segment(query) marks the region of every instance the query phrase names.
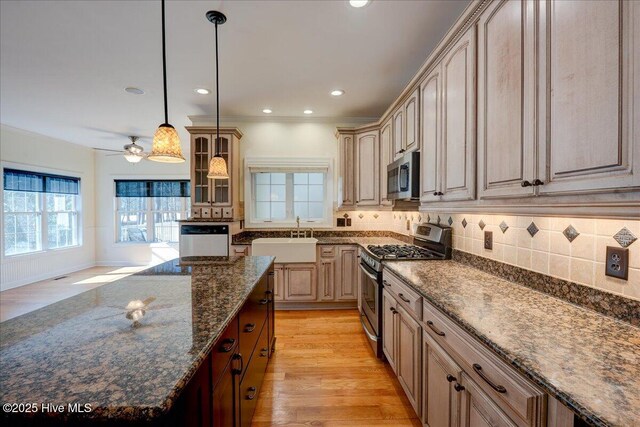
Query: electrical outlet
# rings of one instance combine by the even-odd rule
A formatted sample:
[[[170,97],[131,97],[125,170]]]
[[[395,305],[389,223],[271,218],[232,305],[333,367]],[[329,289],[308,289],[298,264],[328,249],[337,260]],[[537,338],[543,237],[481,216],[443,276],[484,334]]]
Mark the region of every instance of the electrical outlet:
[[[605,275],[618,278],[625,280],[628,280],[628,269],[629,265],[628,256],[629,249],[610,246],[607,246],[606,251],[606,258]]]
[[[493,244],[493,235],[492,231],[484,231],[484,248],[490,250],[492,250]]]
[[[346,222],[345,218],[337,218],[337,227],[344,227],[346,226]]]

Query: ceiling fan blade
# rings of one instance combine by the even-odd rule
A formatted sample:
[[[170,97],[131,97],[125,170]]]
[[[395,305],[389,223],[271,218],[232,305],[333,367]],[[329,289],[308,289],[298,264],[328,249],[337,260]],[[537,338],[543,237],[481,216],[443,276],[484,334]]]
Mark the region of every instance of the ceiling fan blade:
[[[122,151],[120,150],[114,150],[110,149],[96,148],[95,147],[93,148],[94,150],[110,152],[115,152],[119,153]]]
[[[121,156],[125,153],[119,153],[117,154],[109,154],[105,155],[105,157],[116,156]]]

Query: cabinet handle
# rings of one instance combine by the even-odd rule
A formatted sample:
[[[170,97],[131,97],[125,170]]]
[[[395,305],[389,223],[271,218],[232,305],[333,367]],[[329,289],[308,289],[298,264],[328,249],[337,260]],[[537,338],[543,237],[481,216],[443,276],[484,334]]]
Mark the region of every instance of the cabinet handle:
[[[248,333],[253,332],[256,326],[256,324],[254,323],[250,323],[245,325],[244,332]]]
[[[524,180],[523,182],[522,180],[521,187],[528,187],[532,186],[531,182],[530,182],[526,180]]]
[[[544,182],[538,179],[535,179],[532,184],[534,186],[539,186],[544,185]]]
[[[242,354],[238,353],[231,358],[234,360],[239,360],[240,362],[240,368],[238,369],[234,369],[233,368],[232,373],[236,375],[240,375],[243,372],[244,368],[244,363],[243,359]]]
[[[465,388],[465,387],[458,383],[457,382],[454,386],[455,391],[460,392],[466,389]]]
[[[439,194],[437,191],[433,193],[433,196],[438,196]]]
[[[268,303],[270,301],[267,299],[262,299],[259,301],[259,305],[264,305]]]
[[[445,332],[441,331],[435,327],[434,323],[431,321],[426,321],[427,325],[439,336],[445,336]]]
[[[274,293],[272,292],[274,291],[269,290],[265,291],[266,296],[267,295],[270,295]]]
[[[488,384],[497,392],[500,393],[506,393],[507,391],[505,387],[501,385],[497,385],[494,383],[487,377],[485,375],[482,371],[482,367],[478,364],[474,362],[473,367],[474,371]]]
[[[392,313],[393,311],[395,315],[396,311],[397,312],[394,307],[390,307],[389,309]]]
[[[227,338],[229,339],[225,339],[223,345],[220,347],[219,352],[223,353],[227,353],[231,351],[233,348],[235,343],[235,339],[231,338]]]
[[[438,192],[439,197],[440,196],[443,196],[445,194],[442,192]]]
[[[407,299],[402,293],[399,293],[398,295],[401,300],[407,303],[411,303],[411,300]]]
[[[383,280],[383,286],[390,286],[388,282],[385,280]]]
[[[449,383],[453,382],[457,380],[457,378],[450,374],[447,374],[446,378]]]
[[[257,388],[253,386],[248,388],[249,393],[246,395],[246,399],[249,400],[253,400],[256,396],[257,392]]]

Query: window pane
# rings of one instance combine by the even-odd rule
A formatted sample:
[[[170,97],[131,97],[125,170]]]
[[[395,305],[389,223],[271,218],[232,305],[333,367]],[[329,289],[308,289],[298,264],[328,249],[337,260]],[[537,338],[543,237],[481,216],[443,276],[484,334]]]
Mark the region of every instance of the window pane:
[[[145,212],[127,212],[125,213],[120,213],[119,218],[120,230],[118,242],[147,242],[147,216]]]
[[[77,245],[76,232],[76,213],[65,212],[63,213],[48,213],[48,244],[51,249]]]
[[[256,202],[256,211],[255,215],[256,219],[261,220],[269,220],[270,218],[270,202]]]
[[[323,186],[321,185],[309,185],[308,190],[308,195],[309,193],[308,199],[309,201],[313,201],[320,202],[324,201],[324,197]]]
[[[147,198],[143,197],[122,197],[118,199],[118,210],[123,211],[139,211],[147,209]]]
[[[271,201],[285,201],[286,199],[286,186],[284,185],[272,185],[271,188]]]
[[[268,185],[256,185],[256,200],[259,201],[270,201],[271,199],[270,190],[270,186]]]
[[[294,173],[294,184],[308,184],[308,173]]]
[[[39,208],[41,193],[21,191],[12,191],[8,190],[3,193],[4,203],[4,251],[5,255],[13,255],[42,250],[42,216]]]
[[[322,219],[324,216],[324,210],[323,203],[311,202],[309,204],[309,218],[314,219]]]
[[[272,174],[266,173],[256,173],[255,176],[255,180],[256,184],[263,184],[267,185],[270,184],[270,175]]]
[[[312,185],[323,185],[324,183],[324,174],[322,173],[310,173],[308,174],[309,178],[309,184]]]
[[[272,210],[271,217],[274,220],[282,220],[286,219],[286,203],[282,202],[272,202],[271,205]]]
[[[299,216],[301,220],[302,219],[307,219],[308,217],[308,203],[306,202],[295,202],[294,205],[294,216]]]
[[[271,184],[280,185],[285,185],[286,183],[286,173],[271,173]]]
[[[155,241],[160,242],[178,242],[179,238],[179,225],[178,220],[182,219],[180,212],[165,212],[163,213],[154,213],[154,231]]]
[[[294,201],[298,202],[299,201],[305,201],[309,200],[308,187],[309,186],[303,185],[294,185]]]

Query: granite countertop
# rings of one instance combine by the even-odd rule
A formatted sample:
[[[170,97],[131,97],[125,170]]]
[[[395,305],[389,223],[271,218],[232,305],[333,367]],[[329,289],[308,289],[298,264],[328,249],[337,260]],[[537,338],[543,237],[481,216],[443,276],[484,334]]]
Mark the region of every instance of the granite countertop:
[[[407,245],[408,243],[392,237],[360,237],[356,236],[354,237],[317,237],[318,240],[317,245],[359,245],[365,248],[369,245]]]
[[[238,312],[255,286],[273,262],[274,257],[198,257],[171,261],[0,324],[0,399],[3,404],[29,402],[66,405],[70,403],[91,404],[92,412],[81,414],[83,418],[147,420],[166,414],[224,329]],[[149,304],[145,315],[136,322],[127,318],[127,305],[135,299]],[[74,416],[64,413],[56,415],[64,418]]]
[[[640,328],[564,301],[453,261],[424,261],[404,262],[385,262],[385,266],[465,329],[491,348],[504,360],[568,406],[591,424],[599,426],[640,426]]]

